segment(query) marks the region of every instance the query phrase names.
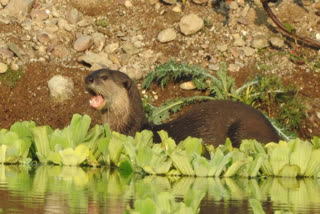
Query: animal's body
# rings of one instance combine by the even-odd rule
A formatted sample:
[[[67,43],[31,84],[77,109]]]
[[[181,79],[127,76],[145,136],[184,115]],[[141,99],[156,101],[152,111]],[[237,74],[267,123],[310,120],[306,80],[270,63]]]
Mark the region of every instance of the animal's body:
[[[138,89],[130,78],[125,74],[119,71],[105,69],[101,69],[94,72],[86,77],[85,81],[87,90],[94,96],[90,101],[91,106],[99,110],[102,115],[103,122],[108,123],[112,130],[128,135],[133,135],[138,131],[145,129],[153,130],[156,141],[159,138],[156,131],[163,130],[168,132],[170,136],[178,142],[189,136],[202,138],[206,144],[211,144],[215,146],[225,143],[226,138],[229,137],[235,147],[238,147],[242,139],[255,139],[262,143],[275,142],[279,142],[279,136],[273,127],[261,112],[248,105],[233,101],[226,101],[220,100],[203,102],[197,105],[177,119],[160,125],[156,125],[148,122],[143,109],[140,95]]]

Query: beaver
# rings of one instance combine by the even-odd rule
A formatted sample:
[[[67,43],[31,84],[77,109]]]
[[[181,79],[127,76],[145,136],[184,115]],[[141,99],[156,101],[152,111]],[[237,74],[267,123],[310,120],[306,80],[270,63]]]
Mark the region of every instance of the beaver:
[[[136,132],[146,129],[153,131],[155,141],[159,141],[158,131],[163,130],[167,131],[170,137],[179,142],[189,136],[201,138],[207,144],[217,145],[224,144],[227,137],[230,139],[234,147],[239,147],[242,139],[255,139],[262,143],[275,142],[279,142],[279,137],[276,131],[268,120],[261,112],[250,106],[239,102],[227,100],[213,100],[200,103],[189,110],[180,117],[167,123],[156,125],[148,121],[145,115],[138,89],[132,80],[126,74],[119,71],[106,69],[100,69],[92,73],[85,78],[85,85],[87,90],[92,96],[89,104],[101,112],[103,122],[109,124],[111,129],[126,135],[134,136]]]

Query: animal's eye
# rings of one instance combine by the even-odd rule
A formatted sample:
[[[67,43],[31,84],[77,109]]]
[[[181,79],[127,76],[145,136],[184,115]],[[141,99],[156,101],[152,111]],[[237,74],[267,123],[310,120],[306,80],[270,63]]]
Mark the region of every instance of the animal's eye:
[[[108,76],[103,76],[101,77],[103,80],[107,80],[108,78]]]

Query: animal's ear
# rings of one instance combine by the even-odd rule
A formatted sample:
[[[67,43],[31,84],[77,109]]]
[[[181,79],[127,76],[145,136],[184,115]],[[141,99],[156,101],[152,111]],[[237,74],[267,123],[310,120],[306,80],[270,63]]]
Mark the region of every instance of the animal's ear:
[[[128,91],[130,89],[132,85],[132,82],[129,78],[127,81],[126,79],[123,83],[123,85]]]

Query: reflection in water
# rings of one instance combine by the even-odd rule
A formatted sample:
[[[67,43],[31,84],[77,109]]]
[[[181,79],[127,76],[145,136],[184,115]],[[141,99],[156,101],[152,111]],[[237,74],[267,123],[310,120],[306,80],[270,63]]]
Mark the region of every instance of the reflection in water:
[[[145,204],[145,198],[151,198],[156,207],[166,199],[174,196],[178,205],[197,208],[197,203],[201,201],[200,213],[236,213],[248,213],[251,209],[248,199],[256,199],[260,201],[266,214],[280,210],[295,213],[313,213],[320,208],[320,184],[318,180],[314,179],[272,178],[261,179],[225,178],[166,177],[156,176],[125,175],[116,170],[112,171],[102,168],[90,168],[50,166],[42,166],[36,167],[12,165],[8,166],[0,165],[0,213],[109,213],[116,214],[125,212],[128,206]],[[174,203],[176,202],[171,200],[170,207]]]

